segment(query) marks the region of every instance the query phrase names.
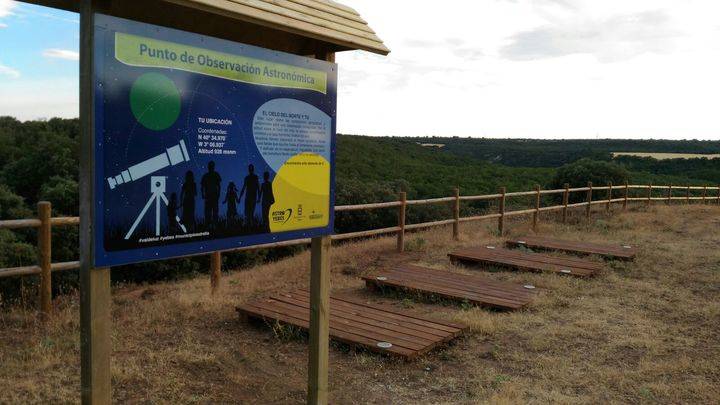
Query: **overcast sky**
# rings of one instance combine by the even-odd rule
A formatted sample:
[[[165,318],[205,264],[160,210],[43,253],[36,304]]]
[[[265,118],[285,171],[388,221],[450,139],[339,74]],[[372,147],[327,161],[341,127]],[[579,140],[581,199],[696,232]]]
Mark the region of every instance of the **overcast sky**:
[[[720,139],[719,99],[720,93],[720,4],[717,0],[623,0],[534,0],[435,1],[409,0],[341,0],[359,11],[392,50],[388,58],[358,51],[341,53],[336,57],[340,68],[338,112],[338,132],[377,135],[421,135],[550,138],[675,138]],[[0,115],[13,115],[22,119],[77,115],[77,15],[0,0]]]

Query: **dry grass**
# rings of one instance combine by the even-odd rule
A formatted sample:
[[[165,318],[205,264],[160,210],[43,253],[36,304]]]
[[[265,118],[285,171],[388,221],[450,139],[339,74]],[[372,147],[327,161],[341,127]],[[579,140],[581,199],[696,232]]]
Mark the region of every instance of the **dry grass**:
[[[616,403],[621,402],[716,403],[720,395],[720,240],[720,208],[715,206],[661,206],[608,217],[597,212],[590,227],[578,221],[568,225],[544,222],[541,233],[594,241],[624,241],[642,247],[636,263],[608,263],[608,270],[590,281],[555,275],[497,271],[490,277],[534,284],[548,290],[529,309],[514,313],[495,312],[452,305],[431,305],[410,297],[402,300],[365,293],[357,275],[403,260],[461,272],[476,272],[477,268],[451,266],[444,254],[457,245],[451,240],[449,227],[408,235],[409,250],[404,256],[393,253],[394,239],[382,238],[334,248],[332,278],[333,290],[392,304],[410,311],[469,324],[472,332],[448,347],[409,363],[334,345],[331,349],[331,398],[333,403]],[[209,297],[209,281],[203,278],[184,282],[122,288],[114,291],[113,392],[116,402],[205,403],[299,403],[305,400],[307,341],[302,337],[275,336],[270,329],[238,323],[234,305],[258,296],[307,285],[309,257],[306,253],[278,262],[225,276],[221,295]],[[31,312],[18,309],[0,315],[0,403],[79,402],[79,333],[77,296],[66,296],[55,302],[59,309],[50,324],[41,325]],[[492,223],[462,226],[462,246],[494,240]],[[510,235],[518,236],[528,231],[525,222],[509,222]]]

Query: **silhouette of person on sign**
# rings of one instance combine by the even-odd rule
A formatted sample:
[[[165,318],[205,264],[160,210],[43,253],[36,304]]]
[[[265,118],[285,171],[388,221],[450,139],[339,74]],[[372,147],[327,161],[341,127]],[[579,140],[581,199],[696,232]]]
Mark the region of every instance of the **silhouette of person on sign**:
[[[237,190],[236,186],[234,182],[230,182],[227,188],[225,198],[222,204],[227,204],[227,212],[226,217],[228,222],[230,223],[234,222],[237,216],[237,203],[238,199]]]
[[[168,222],[169,234],[173,235],[180,232],[180,227],[177,219],[178,203],[177,194],[172,192],[169,199],[167,208]]]
[[[259,189],[259,181],[258,176],[254,174],[254,165],[250,164],[248,167],[248,175],[244,179],[243,187],[240,193],[240,199],[245,194],[245,209],[244,213],[247,224],[252,225],[255,223],[254,215]]]
[[[181,221],[188,229],[194,229],[196,221],[195,218],[195,199],[197,195],[197,190],[193,172],[191,171],[186,171],[185,180],[181,188],[180,199],[182,210]]]
[[[201,180],[201,195],[204,200],[204,217],[206,225],[214,225],[218,220],[218,206],[221,189],[221,177],[215,170],[215,165],[214,161],[210,161],[207,166],[208,172],[204,174]]]
[[[262,216],[262,222],[263,228],[265,232],[270,232],[269,221],[269,214],[271,205],[275,202],[272,188],[272,184],[270,181],[270,175],[268,171],[263,172],[263,182],[260,188],[260,194],[258,198],[258,202],[261,202]]]

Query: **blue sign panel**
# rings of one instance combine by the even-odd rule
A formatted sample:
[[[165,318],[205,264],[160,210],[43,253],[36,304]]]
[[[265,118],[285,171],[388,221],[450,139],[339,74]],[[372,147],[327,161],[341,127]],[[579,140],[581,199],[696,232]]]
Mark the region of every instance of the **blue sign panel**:
[[[147,24],[97,14],[95,30],[95,170],[94,265],[102,267],[194,254],[333,233],[335,132],[337,68],[336,64]]]

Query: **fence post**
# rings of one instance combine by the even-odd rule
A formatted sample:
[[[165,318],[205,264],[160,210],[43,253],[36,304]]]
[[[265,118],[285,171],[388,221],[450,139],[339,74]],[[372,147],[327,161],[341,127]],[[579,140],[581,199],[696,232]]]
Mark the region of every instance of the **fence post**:
[[[591,207],[592,197],[592,183],[590,180],[587,185],[588,188],[587,195],[586,216],[586,220],[590,218]]]
[[[453,220],[454,218],[453,227],[453,240],[459,240],[459,228],[460,206],[460,192],[459,187],[454,187],[454,198],[455,196],[453,211]]]
[[[506,187],[501,187],[500,190],[501,195],[499,199],[499,212],[500,216],[498,218],[498,231],[500,236],[502,236],[504,232],[504,219],[505,213]]]
[[[399,195],[400,205],[398,211],[398,226],[399,228],[397,236],[397,251],[401,253],[404,252],[404,244],[406,212],[406,192],[400,192]]]
[[[533,229],[536,233],[537,231],[541,198],[541,194],[540,192],[541,188],[540,185],[536,185],[535,188],[536,193],[535,206],[535,211],[533,214]]]
[[[668,192],[667,203],[668,205],[671,204],[672,196],[672,184],[670,184],[668,188]]]
[[[720,204],[720,184],[718,184],[718,189],[717,200],[717,204]]]
[[[629,192],[629,186],[627,180],[625,183],[625,187],[623,205],[623,211],[626,211],[627,209],[628,198]]]
[[[649,208],[651,204],[652,192],[652,183],[650,183],[649,186],[648,190],[648,194],[646,203],[646,207]]]
[[[707,186],[705,185],[703,189],[702,199],[702,203],[704,204],[707,204],[706,198],[707,196]]]
[[[686,204],[690,204],[690,185],[688,185],[686,189]]]
[[[563,196],[563,201],[562,222],[566,224],[567,218],[568,209],[569,197],[569,184],[565,182],[564,186],[565,190]]]
[[[608,197],[606,205],[606,212],[608,212],[609,213],[611,208],[612,192],[613,186],[612,182],[609,182],[608,185],[608,193],[607,195]]]
[[[41,271],[40,275],[39,296],[39,302],[40,310],[43,316],[48,316],[52,309],[51,255],[51,202],[41,201],[37,203],[38,217],[41,222],[38,232],[37,238],[38,250],[38,261]]]
[[[221,270],[221,266],[222,260],[220,251],[216,251],[211,253],[210,258],[210,273],[211,289],[211,293],[214,294],[218,291],[220,286]]]

